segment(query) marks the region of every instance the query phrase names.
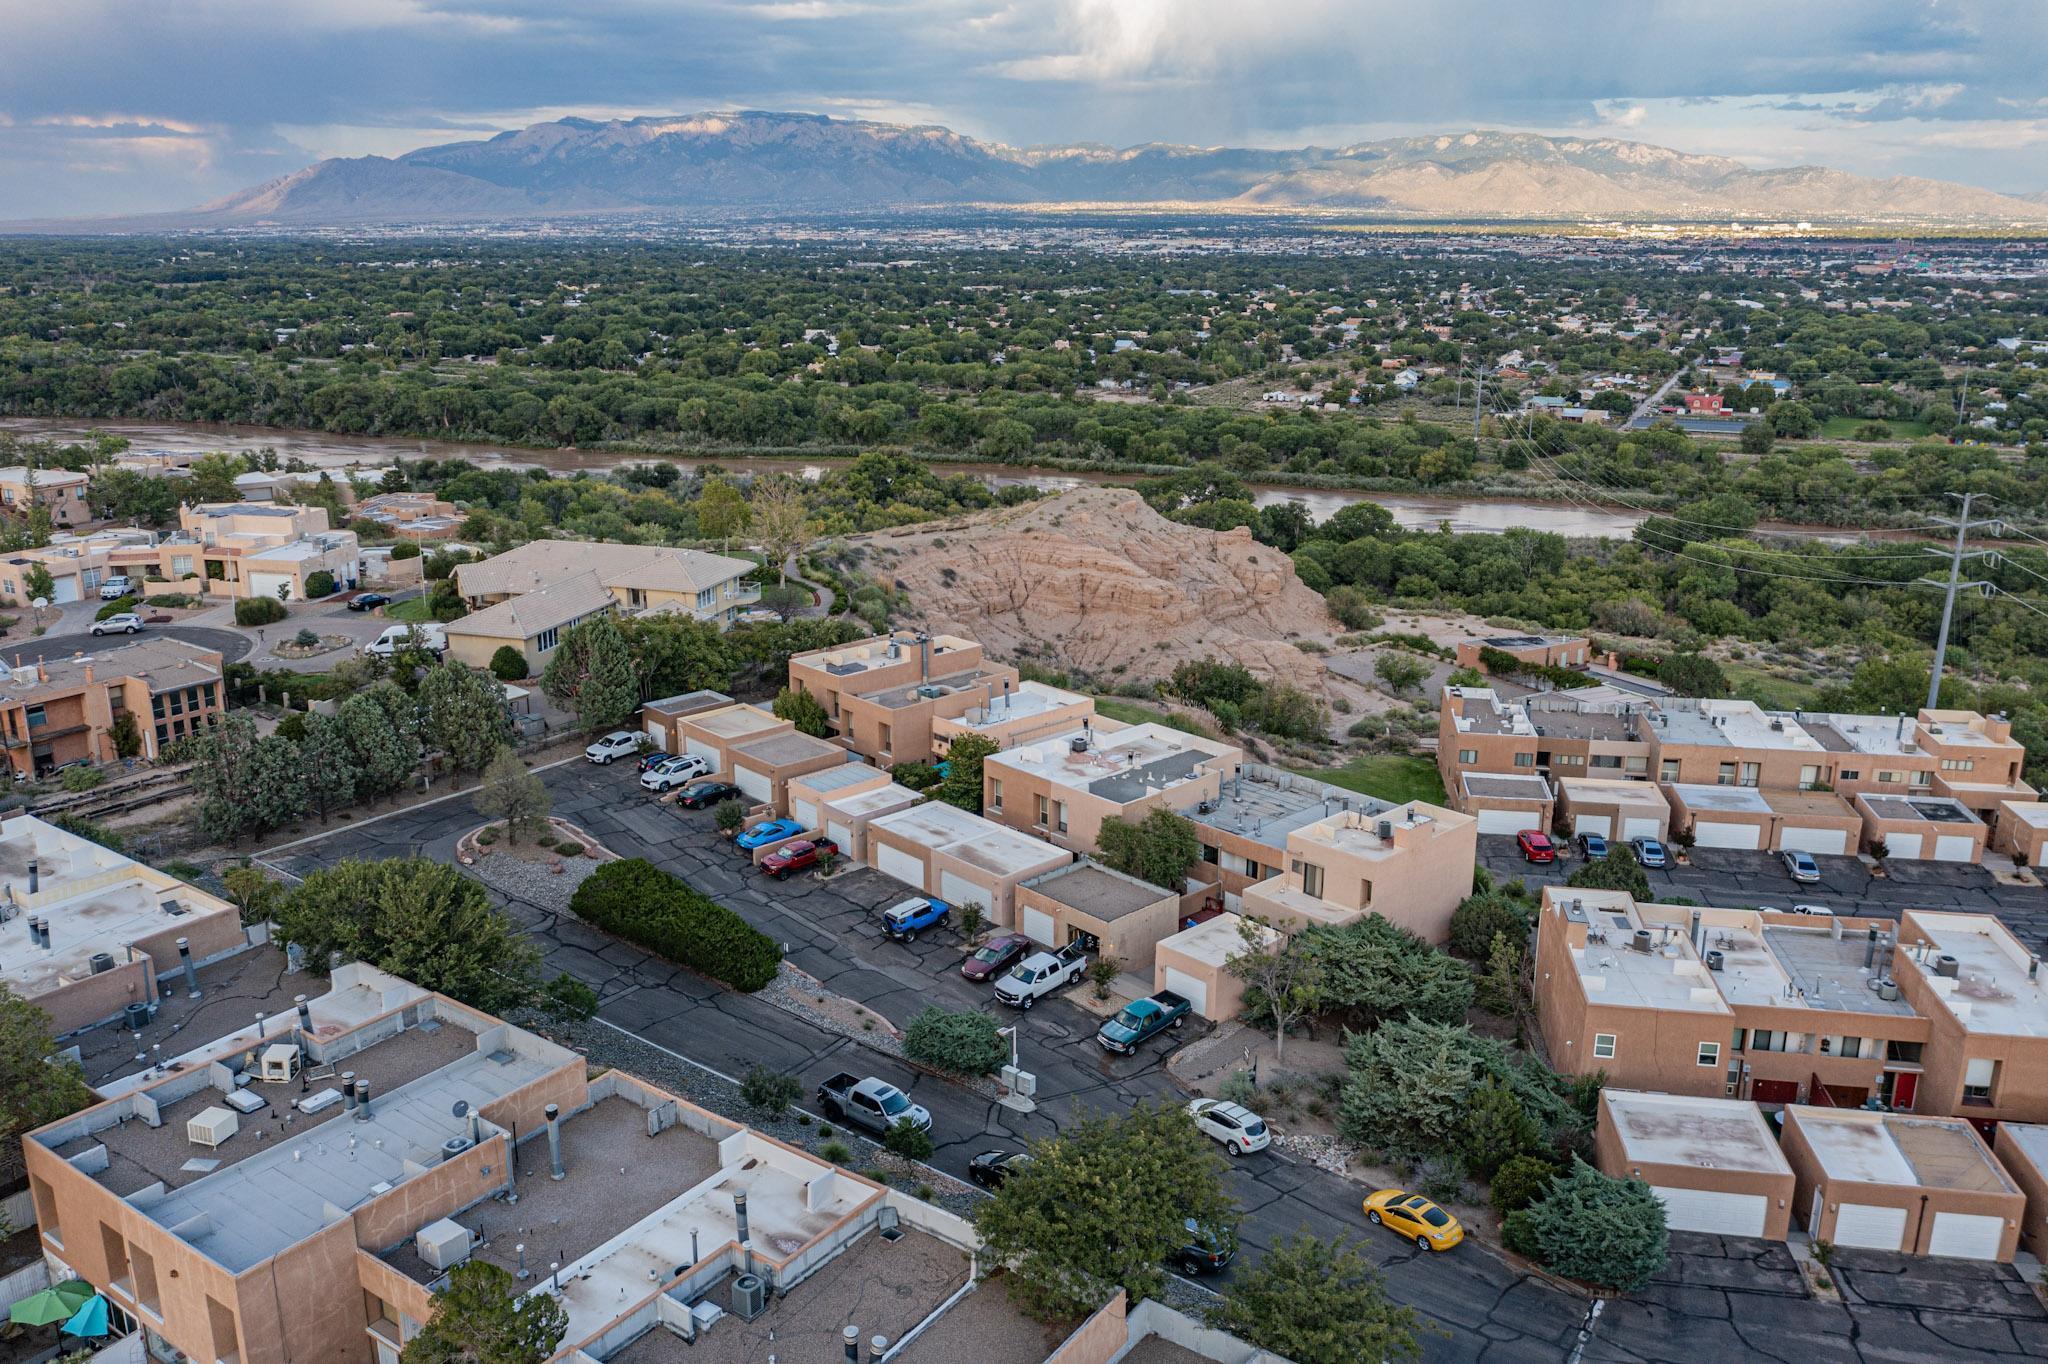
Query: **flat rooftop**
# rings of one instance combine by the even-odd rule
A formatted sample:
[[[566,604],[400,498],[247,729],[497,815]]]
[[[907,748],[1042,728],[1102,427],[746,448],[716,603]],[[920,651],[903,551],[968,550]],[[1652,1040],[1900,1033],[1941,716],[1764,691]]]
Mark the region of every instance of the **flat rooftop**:
[[[1085,791],[1119,805],[1186,783],[1197,776],[1205,765],[1219,762],[1233,750],[1158,724],[1146,724],[1108,733],[1087,726],[992,754],[985,762],[1041,776],[1058,786]],[[1076,742],[1086,746],[1076,752]]]
[[[1819,713],[1801,715],[1801,722],[1827,751],[1875,756],[1903,756],[1906,744],[1914,738],[1916,722],[1910,717]]]
[[[1678,745],[1821,752],[1822,746],[1791,713],[1767,712],[1751,702],[1715,700],[1665,699],[1655,706],[1657,732],[1665,745]]]
[[[1648,1163],[1790,1176],[1791,1169],[1757,1105],[1749,1101],[1608,1089],[1601,1095],[1627,1159]]]
[[[1082,694],[1026,680],[1009,689],[997,687],[987,703],[954,719],[953,723],[971,730],[995,728],[1018,721],[1054,715],[1063,710],[1084,707],[1092,708],[1092,701]]]
[[[1554,794],[1548,780],[1535,774],[1487,774],[1466,772],[1460,774],[1461,785],[1467,796],[1488,799],[1549,801]]]
[[[897,635],[871,638],[842,646],[792,656],[791,665],[818,669],[834,676],[853,676],[919,658],[920,644],[915,635]],[[973,641],[946,635],[929,637],[929,656],[934,664],[946,656],[976,647]]]
[[[1572,950],[1573,962],[1588,1000],[1602,1004],[1725,1015],[1730,1011],[1682,929],[1644,923],[1626,892],[1579,889],[1545,888],[1546,903],[1560,906],[1567,921],[1586,925],[1586,946]],[[1649,952],[1635,949],[1635,931],[1646,928],[1651,932]]]
[[[847,795],[829,797],[827,802],[832,810],[852,818],[860,818],[890,812],[925,799],[922,793],[894,781],[886,785]]]
[[[1217,800],[1180,812],[1199,825],[1242,836],[1272,848],[1283,848],[1289,834],[1345,809],[1374,816],[1392,807],[1386,802],[1308,777],[1250,762],[1240,764],[1238,774],[1224,782]]]
[[[1627,807],[1636,810],[1653,812],[1660,817],[1668,813],[1668,806],[1656,785],[1647,782],[1566,777],[1558,781],[1560,793],[1572,804],[1608,804]]]
[[[979,694],[999,689],[998,684],[1008,679],[1008,672],[984,668],[975,668],[864,694],[858,699],[890,710],[901,709],[964,692]]]
[[[1894,970],[1918,969],[1932,991],[1969,1032],[2034,1037],[2048,1036],[2048,993],[2041,978],[2028,979],[2033,958],[2005,926],[1992,916],[1968,914],[1924,914],[1910,911],[1912,925],[1933,947],[1924,951],[1901,950],[1896,956]],[[1958,969],[1953,977],[1943,975],[1936,969],[1941,956],[1954,957]],[[1901,944],[1911,941],[1911,931],[1902,923]]]
[[[1973,813],[1956,801],[1940,797],[1929,797],[1862,794],[1856,797],[1876,818],[1889,821],[1917,822],[1931,824],[1959,824],[1976,825],[1981,823]]]
[[[1993,1160],[1966,1120],[1789,1106],[1789,1121],[1796,1123],[1828,1178],[1866,1183],[1996,1193],[2016,1192],[2015,1186]]]
[[[1736,813],[1769,816],[1773,808],[1760,789],[1728,785],[1673,783],[1671,789],[1688,809],[1697,812]]]
[[[745,759],[778,767],[827,758],[832,758],[850,767],[858,760],[840,746],[818,737],[792,730],[733,745],[731,752],[733,760]]]
[[[984,1281],[927,1328],[896,1357],[895,1364],[1044,1364],[1058,1349],[1068,1333],[1067,1327],[1048,1326],[1024,1315],[1013,1302],[1000,1274]]]
[[[1914,1012],[1904,998],[1885,1000],[1871,987],[1885,958],[1881,947],[1873,956],[1873,968],[1863,966],[1871,945],[1866,931],[1844,931],[1838,939],[1835,924],[1827,921],[1813,928],[1766,926],[1760,913],[1709,910],[1704,935],[1706,950],[1721,953],[1722,969],[1709,974],[1729,1003],[1751,1007],[1802,1008],[1909,1017]]]
[[[1161,900],[1178,898],[1174,893],[1085,859],[1020,883],[1050,899],[1103,921],[1112,921],[1158,904]]]
[[[1051,862],[1072,860],[1072,854],[1051,844],[939,801],[928,802],[878,817],[870,822],[870,831],[885,830],[956,859],[1002,876],[1048,867]]]
[[[1475,823],[1474,817],[1413,801],[1370,815],[1357,811],[1346,811],[1314,822],[1297,831],[1302,842],[1344,854],[1375,860],[1395,855],[1401,851],[1400,836],[1404,830],[1435,824],[1451,827],[1459,823]],[[1388,825],[1388,838],[1380,835],[1381,824]]]
[[[1998,1132],[2000,1149],[2013,1145],[2040,1171],[2048,1174],[2048,1124],[2002,1122]]]
[[[825,796],[849,786],[871,780],[881,774],[880,770],[848,754],[848,761],[836,766],[800,775],[790,779],[812,792]]]
[[[2048,802],[2035,801],[2009,800],[2002,803],[2003,817],[2015,820],[2032,828],[2048,828]]]
[[[1232,957],[1244,954],[1246,947],[1240,926],[1244,920],[1235,913],[1224,913],[1162,939],[1157,948],[1172,950],[1204,965],[1223,966]],[[1270,943],[1280,935],[1268,927],[1263,930],[1265,940]]]
[[[736,739],[787,723],[777,718],[767,711],[752,705],[742,704],[689,716],[687,722],[693,727],[711,736],[727,739]]]
[[[734,699],[726,694],[710,690],[699,690],[669,697],[643,702],[643,709],[664,715],[677,716],[734,705]]]

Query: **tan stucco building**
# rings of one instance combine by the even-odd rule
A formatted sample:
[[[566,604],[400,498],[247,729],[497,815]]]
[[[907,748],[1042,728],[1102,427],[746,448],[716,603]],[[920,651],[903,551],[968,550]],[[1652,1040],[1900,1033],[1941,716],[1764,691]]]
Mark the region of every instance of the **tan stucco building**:
[[[2012,1259],[2026,1205],[2023,1194],[1970,1125],[1963,1120],[1794,1105],[1784,1112],[1783,1150],[1797,1180],[1793,1211],[1810,1237],[1837,1246],[2004,1262]]]
[[[916,891],[932,895],[954,906],[973,903],[983,906],[988,924],[1004,928],[1021,928],[1014,904],[1017,884],[1074,861],[1073,853],[940,801],[928,801],[869,820],[866,835],[866,863]]]
[[[1796,1179],[1759,1107],[1748,1101],[1633,1091],[1610,1086],[1603,1088],[1597,1117],[1594,1164],[1609,1177],[1643,1179],[1664,1205],[1669,1230],[1781,1240],[1788,1234]]]
[[[1084,859],[1019,883],[1014,893],[1018,928],[1042,945],[1058,948],[1078,939],[1093,954],[1122,962],[1124,969],[1149,975],[1158,943],[1179,930],[1181,895]]]
[[[1157,724],[1125,725],[1109,720],[1082,721],[1081,726],[1017,745],[987,757],[983,764],[983,809],[990,818],[1079,853],[1096,851],[1101,824],[1115,818],[1136,824],[1154,809],[1189,811],[1220,802],[1223,784],[1242,763],[1242,752],[1235,746]]]
[[[1474,817],[1424,802],[1414,801],[1374,813],[1344,811],[1291,832],[1286,839],[1286,871],[1248,886],[1240,895],[1240,911],[1289,933],[1311,925],[1341,927],[1375,913],[1435,944],[1447,939],[1452,911],[1471,891],[1478,823]]]
[[[218,652],[168,637],[147,637],[71,657],[9,667],[0,683],[0,749],[16,777],[26,779],[75,763],[110,763],[119,757],[115,728],[124,714],[133,718],[143,758],[156,759],[166,745],[213,723],[225,706],[222,657]]]

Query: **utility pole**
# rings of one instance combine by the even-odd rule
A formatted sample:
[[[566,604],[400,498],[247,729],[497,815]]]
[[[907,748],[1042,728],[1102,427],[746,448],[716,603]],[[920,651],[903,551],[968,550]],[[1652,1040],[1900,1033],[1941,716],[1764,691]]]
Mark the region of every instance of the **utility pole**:
[[[1934,518],[1937,524],[1954,525],[1956,536],[1952,550],[1945,553],[1949,560],[1949,572],[1945,585],[1935,578],[1919,580],[1946,588],[1928,694],[1927,708],[1936,708],[1957,590],[1962,587],[1980,589],[1990,587],[1989,583],[1976,581],[1965,583],[1959,579],[1963,559],[1995,554],[1994,550],[1965,551],[1966,538],[1971,530],[1990,527],[1997,523],[1990,519],[1971,522],[1971,511],[1978,493],[1949,494],[1961,502],[1960,515],[1954,519]],[[1940,556],[1945,552],[1929,547],[1926,552]]]
[[[1484,369],[1482,365],[1475,361],[1474,368],[1475,387],[1473,417],[1473,437],[1476,445],[1481,435],[1481,399],[1483,392]]]

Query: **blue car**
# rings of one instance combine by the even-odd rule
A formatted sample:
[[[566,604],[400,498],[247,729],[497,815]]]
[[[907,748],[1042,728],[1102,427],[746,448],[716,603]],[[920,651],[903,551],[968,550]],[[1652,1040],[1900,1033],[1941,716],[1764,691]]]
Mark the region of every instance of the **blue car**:
[[[1588,861],[1605,859],[1608,855],[1609,847],[1607,839],[1599,834],[1580,834],[1578,841],[1582,855]]]
[[[750,828],[738,836],[737,843],[741,849],[751,850],[801,834],[804,828],[796,821],[786,818],[778,818]]]
[[[1660,841],[1654,838],[1640,837],[1632,841],[1633,850],[1640,865],[1649,869],[1661,869],[1668,866],[1667,852]]]
[[[883,912],[882,921],[885,933],[889,938],[906,943],[914,942],[921,930],[945,924],[949,919],[952,907],[945,902],[931,897],[915,897],[898,903]]]

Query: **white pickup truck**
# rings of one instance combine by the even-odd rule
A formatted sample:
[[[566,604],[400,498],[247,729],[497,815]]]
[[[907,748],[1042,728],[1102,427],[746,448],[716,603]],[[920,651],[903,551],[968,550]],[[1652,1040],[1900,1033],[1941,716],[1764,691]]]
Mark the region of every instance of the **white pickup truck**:
[[[1087,971],[1088,961],[1085,951],[1079,943],[1073,943],[1058,952],[1038,952],[1024,959],[995,985],[995,996],[1005,1005],[1028,1011],[1041,998],[1079,979]]]

